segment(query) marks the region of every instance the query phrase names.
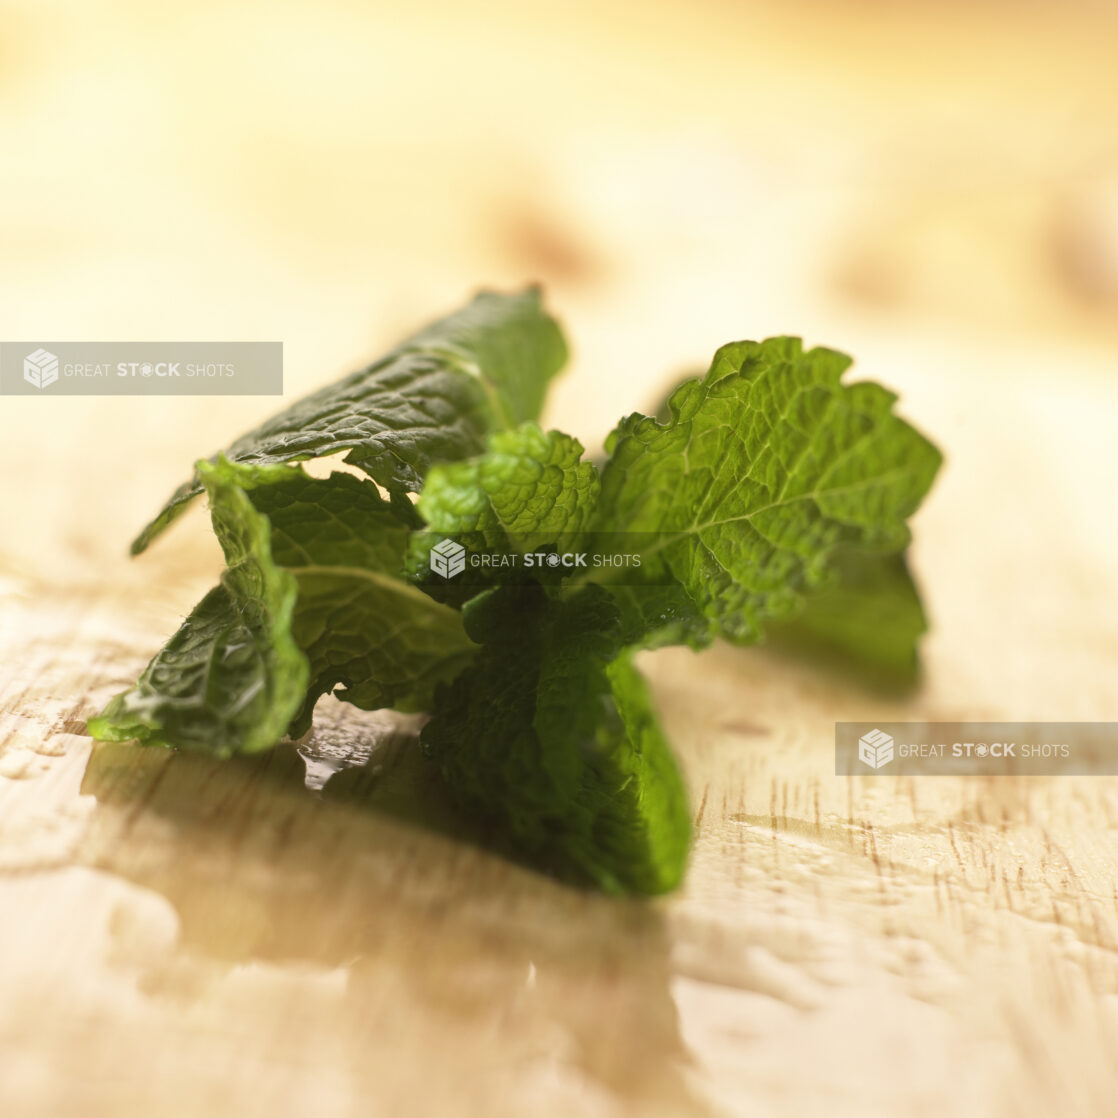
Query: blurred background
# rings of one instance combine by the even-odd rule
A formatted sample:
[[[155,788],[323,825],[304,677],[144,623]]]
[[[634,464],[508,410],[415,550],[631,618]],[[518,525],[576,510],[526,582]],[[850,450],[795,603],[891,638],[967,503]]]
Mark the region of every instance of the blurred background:
[[[615,421],[729,339],[790,332],[855,354],[861,374],[934,394],[942,376],[997,379],[999,396],[1022,392],[1034,372],[1046,382],[1110,374],[1118,348],[1118,8],[1110,3],[584,3],[302,2],[0,1],[0,302],[4,337],[12,339],[282,339],[289,397],[365,363],[410,328],[461,303],[474,288],[543,281],[576,346],[572,372],[557,387],[548,419],[596,445]],[[119,556],[122,539],[101,529],[85,496],[111,487],[126,533],[145,519],[190,463],[255,421],[270,401],[40,399],[0,400],[0,455],[31,464],[37,499],[29,508],[21,486],[3,486],[0,523],[18,509],[21,531],[0,536],[0,562],[48,571],[60,546],[78,547],[91,565]],[[967,423],[963,401],[950,421]]]
[[[0,0],[0,335],[11,340],[282,340],[288,399],[363,365],[418,325],[459,305],[477,288],[540,282],[573,341],[573,365],[554,388],[546,419],[596,448],[622,413],[647,406],[727,340],[789,333],[854,354],[855,373],[899,389],[902,411],[946,450],[947,467],[916,522],[914,560],[933,616],[925,690],[897,717],[1118,719],[1118,528],[1112,511],[1118,452],[1118,5],[1102,0],[503,2],[292,0]],[[373,812],[309,801],[297,764],[276,754],[280,776],[177,759],[169,780],[148,752],[108,746],[91,755],[81,719],[131,678],[221,567],[200,508],[135,565],[126,546],[193,462],[279,407],[280,400],[0,396],[0,662],[15,681],[0,754],[0,864],[0,930],[19,946],[0,949],[0,1078],[34,1114],[355,1114],[354,1100],[378,1098],[386,1113],[791,1114],[1105,1114],[1115,1088],[1115,799],[1109,783],[891,786],[830,778],[830,722],[884,709],[865,695],[746,651],[666,654],[649,669],[701,806],[692,878],[665,921],[569,890]],[[329,708],[322,734],[344,750],[376,730]],[[239,813],[260,802],[270,829],[242,830]],[[430,1052],[451,1062],[446,1084],[425,1073]],[[269,844],[273,831],[297,836],[284,862]],[[148,1053],[123,1068],[117,1036]]]

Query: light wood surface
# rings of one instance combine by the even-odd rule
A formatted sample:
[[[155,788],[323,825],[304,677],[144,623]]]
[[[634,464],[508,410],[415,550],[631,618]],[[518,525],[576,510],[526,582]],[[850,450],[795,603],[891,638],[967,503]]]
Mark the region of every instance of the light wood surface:
[[[944,447],[948,465],[916,525],[915,561],[934,622],[923,689],[903,702],[762,649],[658,652],[642,661],[690,781],[698,837],[685,888],[659,903],[624,902],[571,890],[481,849],[414,753],[414,724],[325,702],[305,746],[235,763],[88,741],[83,721],[134,676],[213,579],[220,560],[198,509],[140,562],[124,558],[126,543],[191,462],[257,419],[271,401],[0,399],[0,1114],[19,1116],[462,1116],[1105,1116],[1118,1096],[1118,784],[1114,778],[835,778],[831,723],[848,718],[1118,719],[1118,375],[1115,20],[1108,7],[859,5],[661,7],[380,5],[140,5],[121,3],[0,6],[0,179],[4,337],[282,337],[291,396],[347,370],[477,286],[543,278],[577,348],[547,418],[596,446],[615,420],[730,338],[792,331],[856,354],[856,372],[899,388],[904,411]]]

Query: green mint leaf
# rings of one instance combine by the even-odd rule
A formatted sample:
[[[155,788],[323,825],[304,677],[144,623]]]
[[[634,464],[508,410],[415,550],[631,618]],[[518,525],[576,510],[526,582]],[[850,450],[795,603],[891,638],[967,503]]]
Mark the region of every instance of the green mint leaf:
[[[122,740],[137,736],[152,743],[210,749],[221,755],[267,748],[287,732],[299,735],[308,728],[317,698],[343,684],[337,697],[368,710],[389,707],[419,710],[429,705],[435,684],[458,673],[475,653],[457,611],[432,600],[402,576],[408,529],[372,483],[342,474],[313,480],[297,466],[236,464],[219,456],[217,463],[199,462],[197,470],[209,496],[214,527],[230,564],[221,584],[197,607],[133,689],[116,698],[90,728],[95,737]],[[285,591],[258,624],[258,583]]]
[[[775,648],[809,656],[852,672],[865,682],[890,690],[909,689],[917,680],[919,672],[918,642],[928,628],[925,613],[904,554],[880,554],[852,551],[838,553],[833,564],[834,580],[810,596],[803,611],[792,620],[772,626],[768,638]]]
[[[272,561],[270,521],[255,509],[244,490],[222,477],[207,478],[215,527],[229,564],[219,584],[204,597],[131,689],[113,698],[101,714],[88,722],[92,737],[113,742],[134,739],[146,744],[208,751],[221,756],[269,748],[283,735],[303,699],[308,681],[308,663],[290,634],[297,593],[295,577]]]
[[[548,598],[540,587],[527,585],[493,590],[467,605],[467,630],[484,645],[476,661],[449,686],[438,691],[433,714],[420,739],[465,809],[502,827],[519,853],[614,892],[660,893],[676,887],[684,871],[690,836],[689,804],[675,761],[655,717],[643,680],[620,644],[621,630],[616,607],[607,591],[590,585],[564,601]]]
[[[538,288],[511,295],[482,292],[465,308],[422,329],[374,364],[303,398],[230,445],[223,453],[232,461],[260,464],[289,463],[348,451],[347,458],[395,494],[418,490],[431,464],[481,453],[486,433],[537,418],[550,380],[566,361],[567,349],[559,324],[544,311]],[[132,545],[133,555],[143,551],[203,489],[198,476],[183,484]]]
[[[596,467],[580,460],[584,449],[577,440],[557,431],[543,432],[534,422],[488,436],[485,453],[465,461],[432,467],[417,503],[418,512],[431,530],[414,536],[413,550],[418,568],[423,569],[431,546],[444,536],[468,535],[491,551],[526,553],[548,544],[565,551],[575,548],[594,515],[600,487]]]
[[[673,577],[695,610],[687,624],[695,629],[702,618],[720,635],[739,642],[757,641],[769,622],[790,618],[802,607],[805,594],[825,583],[831,557],[840,547],[899,551],[909,539],[906,521],[929,488],[942,459],[933,445],[891,411],[895,395],[869,381],[846,386],[839,382],[851,359],[828,349],[803,350],[798,338],[774,338],[761,343],[739,342],[720,348],[706,377],[686,382],[671,395],[667,423],[637,414],[622,421],[607,443],[611,456],[602,474],[601,523],[612,530],[651,534],[642,570],[649,582]]]
[[[662,583],[609,585],[609,589],[619,610],[624,644],[648,650],[684,644],[698,651],[712,644],[717,634],[715,626],[700,610],[681,584],[670,579]]]
[[[310,684],[291,731],[296,737],[309,727],[314,706],[321,695],[342,686],[335,696],[364,709],[426,709],[436,683],[457,675],[477,650],[465,633],[459,612],[435,601],[403,576],[403,567],[410,529],[372,483],[341,473],[314,480],[296,466],[253,467],[221,460],[216,466],[204,466],[205,475],[220,475],[247,492],[255,508],[270,520],[273,561],[296,577],[299,592],[291,624],[294,640],[310,661]]]

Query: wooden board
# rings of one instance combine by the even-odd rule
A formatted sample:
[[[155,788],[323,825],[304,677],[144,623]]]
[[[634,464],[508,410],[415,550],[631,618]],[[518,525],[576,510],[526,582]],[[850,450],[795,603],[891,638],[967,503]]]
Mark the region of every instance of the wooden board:
[[[544,277],[578,344],[574,370],[557,388],[549,418],[595,445],[615,420],[729,337],[793,330],[858,354],[857,372],[900,388],[905,412],[944,445],[949,464],[916,526],[915,558],[934,622],[923,690],[904,702],[762,649],[656,653],[642,661],[691,783],[697,838],[686,887],[659,903],[623,902],[570,890],[478,847],[414,752],[414,725],[324,702],[311,740],[251,761],[229,763],[88,741],[83,721],[132,678],[213,578],[219,559],[196,513],[139,563],[124,559],[125,543],[191,462],[255,420],[270,401],[4,400],[0,418],[0,1112],[24,1116],[583,1115],[1081,1116],[1112,1114],[1118,1072],[1118,781],[1112,778],[835,778],[831,724],[849,718],[1118,719],[1118,604],[1116,305],[1107,282],[1106,152],[1118,97],[1106,50],[1109,16],[979,13],[822,7],[807,30],[776,8],[712,7],[698,29],[689,10],[522,18],[483,4],[468,22],[448,9],[292,5],[281,12],[195,4],[146,23],[121,2],[113,26],[74,21],[43,81],[13,59],[55,57],[53,23],[18,4],[0,54],[0,122],[26,160],[2,165],[23,224],[0,213],[11,250],[0,283],[7,337],[284,337],[291,394],[346,370],[475,285]],[[50,193],[37,169],[59,145],[88,159],[83,196]],[[178,107],[161,73],[186,84],[206,50],[224,79]],[[931,60],[900,64],[909,34],[952,55],[954,102]],[[425,83],[438,71],[463,100],[462,116],[446,124]],[[153,112],[172,138],[138,156],[128,136],[159,135]],[[1065,100],[1035,86],[1039,58]],[[96,94],[61,110],[51,90]],[[285,58],[298,80],[276,78],[272,58]],[[447,195],[447,158],[463,170]]]

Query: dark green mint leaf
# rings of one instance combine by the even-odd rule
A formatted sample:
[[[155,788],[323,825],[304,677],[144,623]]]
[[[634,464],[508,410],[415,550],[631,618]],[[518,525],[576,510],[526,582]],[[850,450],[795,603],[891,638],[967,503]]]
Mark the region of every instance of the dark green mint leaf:
[[[690,833],[689,803],[676,764],[657,722],[643,681],[620,643],[621,631],[616,607],[605,590],[591,585],[563,602],[547,597],[541,588],[529,585],[494,589],[467,606],[467,631],[484,645],[476,661],[448,687],[438,690],[433,717],[420,736],[426,750],[437,762],[452,791],[466,809],[501,826],[519,853],[609,890],[657,894],[677,886],[685,865]]]
[[[254,508],[245,491],[222,475],[207,476],[214,525],[229,564],[219,585],[203,598],[132,688],[114,698],[100,715],[89,721],[89,731],[97,739],[115,741],[136,739],[145,744],[204,750],[223,756],[269,748],[283,735],[305,696],[309,664],[290,633],[297,592],[295,577],[272,561],[269,519]]]
[[[466,635],[457,611],[435,602],[402,576],[408,528],[370,482],[342,474],[312,480],[297,466],[236,464],[219,456],[217,463],[199,462],[197,471],[209,495],[214,526],[231,564],[221,584],[197,607],[133,689],[114,700],[90,729],[97,737],[121,740],[136,736],[162,744],[210,749],[220,754],[266,748],[289,730],[297,735],[307,730],[317,698],[341,684],[338,697],[366,709],[389,707],[422,709],[429,705],[435,683],[455,676],[476,650]],[[268,613],[257,606],[257,583],[276,582],[287,594]]]
[[[247,491],[255,508],[269,517],[274,561],[296,577],[299,592],[292,623],[293,638],[311,662],[308,691],[291,731],[297,736],[309,728],[313,707],[321,695],[343,685],[337,697],[365,709],[427,709],[436,683],[453,677],[471,658],[477,647],[466,637],[458,611],[435,601],[403,576],[409,529],[371,483],[339,472],[324,479],[312,479],[296,466],[253,467],[220,461],[215,468]]]
[[[543,310],[539,290],[532,288],[513,296],[482,292],[467,307],[421,330],[376,363],[301,399],[232,444],[223,452],[229,460],[254,464],[288,463],[346,452],[349,460],[395,494],[418,490],[432,462],[456,460],[482,452],[485,434],[537,418],[549,382],[566,361],[566,344],[558,324]],[[175,492],[164,508],[132,545],[137,555],[178,516],[203,487],[196,476]]]

